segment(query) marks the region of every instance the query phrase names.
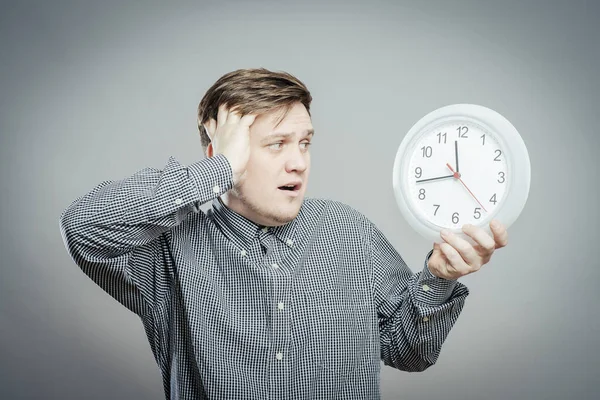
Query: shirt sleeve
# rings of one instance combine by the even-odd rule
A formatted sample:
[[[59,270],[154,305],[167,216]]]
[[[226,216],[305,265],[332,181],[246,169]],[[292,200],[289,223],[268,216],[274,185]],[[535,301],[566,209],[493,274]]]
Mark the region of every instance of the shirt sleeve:
[[[163,169],[145,168],[123,180],[103,182],[81,197],[72,202],[60,217],[60,231],[68,253],[85,274],[110,295],[134,313],[143,316],[153,309],[169,292],[173,266],[169,243],[170,229],[178,225],[191,213],[199,213],[201,205],[229,190],[232,185],[232,171],[227,159],[221,155],[197,161],[186,168],[171,156]]]
[[[427,263],[432,251],[427,255],[423,269],[414,274],[401,257],[376,226],[372,225],[370,243],[373,268],[374,290],[379,322],[381,355],[384,364],[401,370],[413,372],[425,370],[436,362],[441,350],[442,345],[463,308],[465,300],[469,293],[467,287],[455,280],[448,280],[436,277],[429,271]]]

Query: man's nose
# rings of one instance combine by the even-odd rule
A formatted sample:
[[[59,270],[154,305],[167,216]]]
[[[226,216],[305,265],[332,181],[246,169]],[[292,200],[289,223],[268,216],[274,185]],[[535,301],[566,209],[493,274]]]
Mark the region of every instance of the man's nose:
[[[306,153],[302,151],[303,150],[299,148],[297,148],[290,153],[286,164],[286,168],[287,172],[291,172],[296,171],[303,172],[307,167]]]

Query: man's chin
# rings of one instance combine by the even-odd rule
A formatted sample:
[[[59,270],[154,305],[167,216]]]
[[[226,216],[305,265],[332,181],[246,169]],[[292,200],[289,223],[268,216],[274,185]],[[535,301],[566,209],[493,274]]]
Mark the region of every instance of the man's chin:
[[[294,220],[298,215],[300,210],[300,206],[295,207],[287,209],[284,212],[283,210],[278,213],[274,213],[269,216],[273,223],[277,225],[284,225]]]

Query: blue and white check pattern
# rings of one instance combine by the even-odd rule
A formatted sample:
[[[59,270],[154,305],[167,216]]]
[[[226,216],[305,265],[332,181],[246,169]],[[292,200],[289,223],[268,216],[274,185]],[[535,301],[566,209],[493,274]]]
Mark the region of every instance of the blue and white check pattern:
[[[224,206],[219,197],[233,186],[231,168],[225,156],[219,155],[184,166],[171,157],[162,170],[146,168],[121,181],[103,182],[71,204],[61,215],[60,228],[67,250],[81,270],[110,295],[141,318],[152,351],[162,374],[167,399],[380,399],[380,362],[403,371],[423,371],[437,361],[442,345],[462,309],[469,290],[460,283],[437,278],[427,269],[426,260],[422,271],[413,273],[375,225],[357,211],[339,202],[306,198],[296,219],[286,225],[266,230]],[[212,208],[205,212],[199,206],[211,200]]]

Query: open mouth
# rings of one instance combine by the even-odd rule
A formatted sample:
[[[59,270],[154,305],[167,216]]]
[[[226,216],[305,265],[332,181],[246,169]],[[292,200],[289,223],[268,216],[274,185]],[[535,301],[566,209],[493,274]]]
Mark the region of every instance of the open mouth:
[[[290,184],[292,185],[288,185],[280,186],[279,189],[281,190],[293,192],[298,191],[300,187],[300,184]]]

